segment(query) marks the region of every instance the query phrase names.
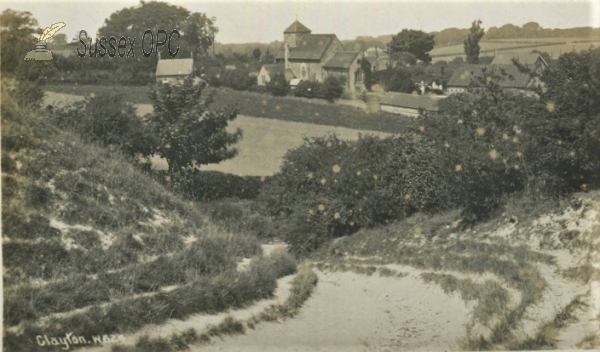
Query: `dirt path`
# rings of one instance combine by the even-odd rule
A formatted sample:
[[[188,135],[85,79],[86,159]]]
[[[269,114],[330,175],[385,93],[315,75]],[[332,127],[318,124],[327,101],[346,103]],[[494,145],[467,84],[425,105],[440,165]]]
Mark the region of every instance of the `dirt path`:
[[[438,286],[425,284],[421,279],[413,275],[399,279],[382,277],[377,275],[367,276],[346,272],[324,273],[319,272],[319,282],[312,296],[303,307],[301,312],[296,318],[277,323],[263,323],[245,334],[226,338],[208,346],[192,347],[192,351],[355,351],[440,350],[459,349],[459,340],[465,336],[465,328],[468,318],[468,308],[457,295],[446,296]]]

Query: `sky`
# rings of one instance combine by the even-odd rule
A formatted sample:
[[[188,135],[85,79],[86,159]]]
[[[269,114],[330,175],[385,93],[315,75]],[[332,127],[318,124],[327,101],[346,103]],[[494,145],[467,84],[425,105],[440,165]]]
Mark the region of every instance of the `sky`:
[[[170,4],[182,6],[193,12],[201,12],[216,18],[216,24],[219,29],[216,40],[221,43],[266,43],[283,39],[283,30],[297,19],[315,33],[335,33],[341,39],[353,39],[359,36],[375,36],[398,33],[404,28],[423,30],[429,32],[452,27],[468,28],[473,20],[480,19],[484,28],[512,23],[519,26],[532,21],[539,23],[543,28],[566,28],[586,26],[600,27],[600,0],[478,0],[372,0],[366,1],[342,0],[259,1],[210,1],[168,0]],[[68,25],[60,31],[70,38],[81,30],[86,30],[91,38],[103,24],[105,19],[115,12],[126,7],[139,6],[139,0],[105,1],[22,1],[18,2],[0,0],[0,12],[8,8],[19,11],[30,11],[38,21],[41,29],[57,22],[64,22]]]

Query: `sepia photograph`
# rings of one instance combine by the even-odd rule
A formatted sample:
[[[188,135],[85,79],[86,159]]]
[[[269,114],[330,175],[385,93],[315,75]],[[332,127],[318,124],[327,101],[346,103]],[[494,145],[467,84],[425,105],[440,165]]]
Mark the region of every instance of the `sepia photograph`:
[[[208,352],[467,351],[600,350],[600,0],[209,0],[31,0],[1,0],[0,7],[1,228],[2,238],[2,348],[4,352]]]

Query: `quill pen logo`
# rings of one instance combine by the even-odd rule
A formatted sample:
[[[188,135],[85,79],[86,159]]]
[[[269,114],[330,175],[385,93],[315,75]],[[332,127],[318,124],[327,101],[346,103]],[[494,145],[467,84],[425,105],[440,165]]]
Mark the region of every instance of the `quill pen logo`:
[[[61,21],[50,26],[45,28],[38,41],[36,45],[34,50],[28,52],[24,58],[24,61],[49,61],[53,60],[53,54],[50,50],[46,49],[47,40],[53,37],[55,33],[67,25]]]

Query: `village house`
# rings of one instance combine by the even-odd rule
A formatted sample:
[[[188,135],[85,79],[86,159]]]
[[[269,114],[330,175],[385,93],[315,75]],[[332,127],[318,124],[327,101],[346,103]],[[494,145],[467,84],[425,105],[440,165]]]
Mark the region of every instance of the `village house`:
[[[427,94],[423,95],[391,92],[387,92],[382,98],[380,102],[380,110],[388,112],[413,117],[418,117],[420,109],[431,112],[435,112],[439,111],[439,102],[446,97],[432,94]]]
[[[464,64],[455,71],[447,84],[447,94],[463,92],[467,90],[470,86],[473,78],[482,77],[484,72],[492,72],[501,78],[499,82],[500,87],[506,90],[524,93],[528,95],[534,95],[534,89],[542,84],[538,76],[548,68],[548,65],[541,55],[537,54],[512,54],[508,53],[495,56],[491,64],[485,65]],[[522,71],[514,62],[530,70],[532,74]]]
[[[193,59],[190,58],[186,59],[177,59],[161,60],[159,56],[159,58],[156,70],[156,83],[162,83],[175,84],[179,83],[192,74],[193,70]]]

